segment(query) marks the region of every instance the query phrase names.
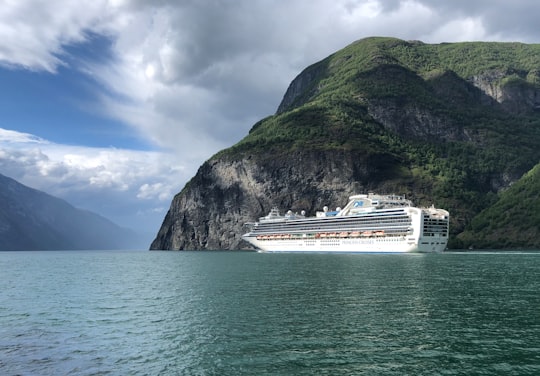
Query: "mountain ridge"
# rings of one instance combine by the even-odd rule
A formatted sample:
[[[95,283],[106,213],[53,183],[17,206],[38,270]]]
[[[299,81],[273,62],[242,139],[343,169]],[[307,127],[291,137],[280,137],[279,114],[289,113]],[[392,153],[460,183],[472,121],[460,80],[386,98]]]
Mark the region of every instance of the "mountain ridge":
[[[137,236],[134,232],[120,227],[107,219],[89,211],[75,208],[65,201],[41,191],[28,187],[0,173],[0,250],[90,250],[102,250],[134,248],[138,241]]]
[[[540,88],[538,74],[540,63],[540,45],[486,42],[447,43],[434,45],[391,38],[372,37],[358,41],[303,70],[290,84],[275,114],[259,121],[240,142],[218,153],[203,164],[195,176],[175,198],[150,249],[235,249],[245,247],[241,240],[241,224],[266,214],[274,204],[284,209],[306,209],[308,214],[325,205],[342,205],[350,194],[373,192],[404,194],[420,206],[436,205],[451,212],[451,231],[450,248],[477,247],[475,238],[464,234],[472,229],[473,219],[500,199],[500,195],[540,162]],[[512,246],[532,246],[530,242],[517,239]],[[499,241],[483,242],[485,247],[507,244]]]

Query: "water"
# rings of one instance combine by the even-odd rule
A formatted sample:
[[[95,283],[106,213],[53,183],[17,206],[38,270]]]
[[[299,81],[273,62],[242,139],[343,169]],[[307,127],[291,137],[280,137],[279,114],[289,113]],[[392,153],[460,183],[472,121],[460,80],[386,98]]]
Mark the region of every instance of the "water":
[[[233,252],[0,252],[0,375],[536,375],[540,374],[540,253],[490,253],[422,255],[268,254]]]

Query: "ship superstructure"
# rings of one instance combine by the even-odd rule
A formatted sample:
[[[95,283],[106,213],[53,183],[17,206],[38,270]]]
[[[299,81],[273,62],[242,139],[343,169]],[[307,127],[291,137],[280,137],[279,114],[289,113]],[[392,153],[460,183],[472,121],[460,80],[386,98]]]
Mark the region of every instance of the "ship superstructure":
[[[370,194],[352,195],[344,209],[338,208],[334,211],[329,211],[326,207],[314,217],[306,217],[304,212],[297,214],[290,211],[281,216],[277,208],[273,208],[267,216],[259,218],[258,222],[248,223],[249,230],[242,238],[263,252],[389,252],[393,253],[414,252],[441,252],[446,248],[448,240],[449,222],[449,212],[443,209],[414,207],[410,201],[401,196]]]

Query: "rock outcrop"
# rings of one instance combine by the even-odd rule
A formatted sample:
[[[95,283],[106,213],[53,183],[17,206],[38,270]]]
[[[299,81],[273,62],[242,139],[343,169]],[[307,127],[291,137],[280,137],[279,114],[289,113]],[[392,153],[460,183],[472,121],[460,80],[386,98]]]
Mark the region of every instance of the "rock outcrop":
[[[300,106],[316,96],[320,89],[321,89],[319,85],[321,78],[326,72],[327,68],[323,61],[322,63],[315,64],[307,68],[292,81],[287,90],[277,110],[277,114],[283,113],[292,108]]]
[[[471,78],[472,83],[488,96],[503,106],[505,110],[514,113],[525,113],[540,110],[540,89],[537,85],[538,81],[538,70],[534,69],[530,71],[515,72],[510,70],[505,71],[499,70],[489,71]]]
[[[299,212],[303,210],[311,214],[327,205],[336,206],[344,205],[351,192],[362,192],[374,189],[392,190],[391,182],[381,180],[394,174],[397,179],[400,172],[392,172],[395,161],[371,155],[364,155],[354,152],[322,152],[296,151],[276,159],[271,155],[260,155],[248,157],[240,160],[218,159],[206,162],[182,192],[176,196],[157,236],[152,245],[152,249],[207,249],[211,250],[232,249],[242,249],[248,246],[242,241],[241,236],[245,231],[244,224],[268,213],[272,207],[284,208]]]

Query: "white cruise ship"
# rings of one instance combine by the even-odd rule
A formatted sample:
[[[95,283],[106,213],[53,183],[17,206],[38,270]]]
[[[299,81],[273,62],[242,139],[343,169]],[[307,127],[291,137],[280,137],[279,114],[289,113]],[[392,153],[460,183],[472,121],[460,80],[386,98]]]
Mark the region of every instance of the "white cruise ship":
[[[275,208],[266,216],[260,218],[258,222],[248,223],[249,232],[243,235],[243,239],[250,243],[262,252],[338,252],[361,253],[367,252],[382,253],[429,252],[441,252],[447,247],[449,227],[449,212],[443,209],[413,207],[411,202],[403,197],[394,195],[380,195],[371,193],[351,196],[348,203],[343,209],[339,208],[331,212],[326,207],[314,217],[306,217],[305,213],[295,214],[290,211],[284,215],[280,215],[279,210]]]

